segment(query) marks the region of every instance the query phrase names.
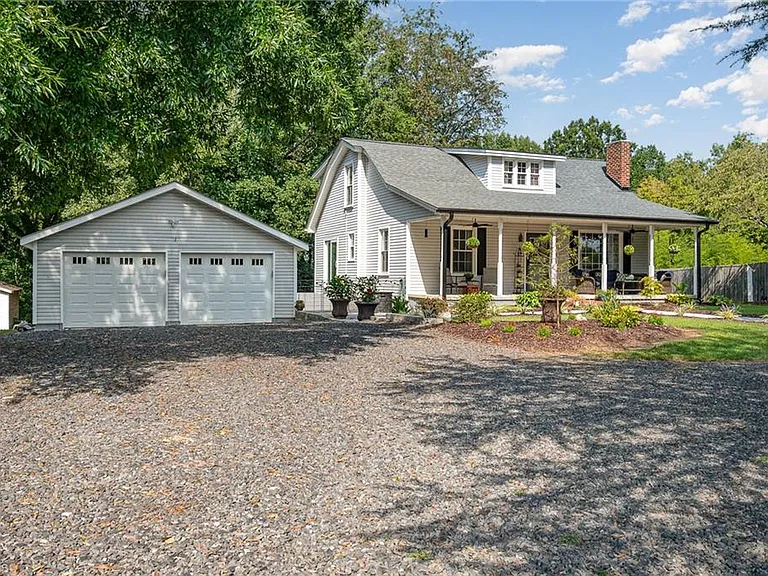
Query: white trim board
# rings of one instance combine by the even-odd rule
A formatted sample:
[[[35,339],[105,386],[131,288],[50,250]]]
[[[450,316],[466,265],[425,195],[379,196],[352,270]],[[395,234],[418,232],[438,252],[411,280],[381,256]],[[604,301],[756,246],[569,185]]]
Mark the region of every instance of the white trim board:
[[[176,191],[181,193],[242,222],[302,250],[308,250],[308,245],[300,240],[277,230],[267,225],[176,182],[172,182],[137,195],[87,214],[83,215],[25,236],[21,238],[20,245],[26,246],[34,242],[96,219],[171,191]]]

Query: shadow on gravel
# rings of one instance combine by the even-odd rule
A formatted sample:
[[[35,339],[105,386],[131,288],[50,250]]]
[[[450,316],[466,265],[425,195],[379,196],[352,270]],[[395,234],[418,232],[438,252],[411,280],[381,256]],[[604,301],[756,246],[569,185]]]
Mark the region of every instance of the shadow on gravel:
[[[768,574],[768,365],[671,364],[667,363],[523,361],[498,359],[482,364],[466,363],[447,356],[416,364],[402,381],[393,382],[382,392],[392,397],[393,409],[410,422],[427,444],[451,455],[454,463],[440,480],[413,479],[380,487],[390,504],[374,511],[389,529],[388,535],[403,539],[413,550],[427,550],[456,569],[483,573],[562,574]]]
[[[20,334],[0,339],[0,395],[11,394],[10,402],[19,402],[31,395],[72,394],[93,391],[108,394],[136,393],[150,382],[158,370],[178,364],[216,357],[280,357],[295,358],[310,364],[357,352],[378,344],[384,339],[407,339],[418,336],[412,329],[396,325],[363,323],[319,322],[309,323],[287,322],[261,325],[195,326],[124,329],[98,329],[71,331],[56,331]],[[3,384],[13,379],[12,391],[5,390]]]

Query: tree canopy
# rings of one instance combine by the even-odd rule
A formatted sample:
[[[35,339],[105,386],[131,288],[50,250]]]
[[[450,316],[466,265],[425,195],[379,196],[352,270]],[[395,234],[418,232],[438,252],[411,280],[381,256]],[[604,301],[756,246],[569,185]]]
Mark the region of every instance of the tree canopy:
[[[615,125],[608,121],[603,121],[591,115],[587,120],[581,119],[574,120],[561,129],[555,130],[549,138],[544,141],[543,148],[546,153],[581,158],[605,159],[605,147],[612,141],[626,140],[626,133],[619,125]]]
[[[768,49],[768,0],[750,0],[737,6],[730,11],[730,17],[705,27],[704,30],[710,30],[724,32],[730,32],[741,29],[761,29],[764,33],[756,38],[748,41],[742,46],[735,48],[724,56],[721,61],[731,59],[733,64],[740,63],[745,66],[756,57]]]

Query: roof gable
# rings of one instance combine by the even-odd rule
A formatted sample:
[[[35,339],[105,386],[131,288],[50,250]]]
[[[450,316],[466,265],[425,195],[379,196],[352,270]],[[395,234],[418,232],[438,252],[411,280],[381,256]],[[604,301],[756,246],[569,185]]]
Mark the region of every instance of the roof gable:
[[[95,211],[72,219],[25,236],[21,238],[20,243],[23,247],[39,240],[78,226],[166,193],[174,191],[181,193],[250,226],[302,250],[308,250],[308,245],[300,240],[271,227],[183,185],[176,182],[172,182],[126,199]]]

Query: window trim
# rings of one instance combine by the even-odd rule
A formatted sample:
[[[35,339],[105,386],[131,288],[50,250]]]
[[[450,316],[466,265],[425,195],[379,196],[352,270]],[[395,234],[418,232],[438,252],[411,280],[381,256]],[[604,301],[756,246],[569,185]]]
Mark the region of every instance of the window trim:
[[[592,271],[601,271],[602,267],[602,231],[591,229],[578,229],[578,250],[577,254],[578,260],[577,264],[580,269]],[[598,236],[601,242],[600,253],[600,259],[597,268],[591,268],[589,269],[583,268],[582,253],[583,242],[581,237],[586,235],[593,236]],[[617,270],[621,273],[624,273],[623,266],[623,257],[622,259],[623,250],[622,231],[608,230],[608,236],[616,236],[618,265],[617,268],[611,268],[610,259],[610,252],[608,252],[608,260],[607,264],[609,270],[613,269]]]
[[[390,227],[383,227],[378,229],[378,255],[377,259],[378,263],[378,275],[389,275],[391,268],[391,232]],[[387,234],[387,243],[386,250],[383,250],[382,241],[382,234],[385,230]],[[382,265],[384,260],[383,255],[386,252],[386,271]]]
[[[347,258],[348,262],[352,262],[356,261],[357,249],[357,242],[356,233],[352,232],[353,233],[348,233],[347,238],[348,257]]]
[[[330,254],[331,244],[335,244],[335,272],[337,276],[339,274],[338,257],[338,238],[332,238],[324,241],[324,256],[323,260],[324,268],[323,276],[325,282],[329,282],[332,278],[330,274],[331,263]]]
[[[455,230],[467,230],[471,231],[471,236],[476,237],[476,230],[470,225],[459,225],[453,226],[452,224],[450,235],[450,271],[452,276],[462,276],[467,272],[459,272],[454,269],[454,242],[455,238],[454,233]],[[460,251],[462,252],[470,252],[472,255],[471,271],[474,275],[474,272],[477,268],[477,250],[468,249]]]
[[[354,206],[354,166],[351,164],[344,164],[344,209],[351,208]]]
[[[542,174],[543,164],[542,160],[510,158],[502,158],[502,189],[510,189],[538,191],[543,191],[542,180]],[[538,165],[538,184],[535,185],[531,184],[532,165]],[[525,184],[518,184],[518,178],[521,174],[525,176]],[[511,175],[513,181],[509,183],[505,181],[507,173]],[[521,163],[525,165],[525,172],[522,173],[519,171]],[[508,163],[512,165],[512,170],[508,172],[507,167]]]

